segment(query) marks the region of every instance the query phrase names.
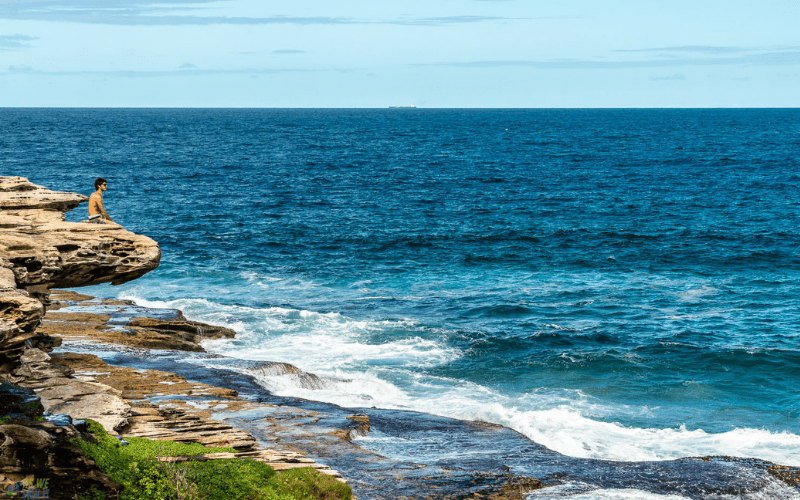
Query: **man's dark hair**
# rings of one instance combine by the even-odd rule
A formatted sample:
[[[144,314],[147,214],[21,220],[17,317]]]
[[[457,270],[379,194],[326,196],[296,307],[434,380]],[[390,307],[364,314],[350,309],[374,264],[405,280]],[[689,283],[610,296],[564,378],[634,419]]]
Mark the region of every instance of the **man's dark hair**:
[[[107,182],[105,179],[101,178],[97,178],[94,183],[95,189],[99,189],[100,185],[101,185]]]

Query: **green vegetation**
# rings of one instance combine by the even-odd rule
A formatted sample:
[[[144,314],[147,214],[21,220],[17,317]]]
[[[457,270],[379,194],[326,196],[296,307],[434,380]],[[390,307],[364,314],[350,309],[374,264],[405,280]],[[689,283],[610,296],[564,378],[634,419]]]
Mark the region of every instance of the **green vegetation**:
[[[97,465],[104,472],[123,485],[120,500],[350,500],[351,492],[350,487],[310,468],[295,469],[278,474],[266,464],[249,459],[230,459],[182,462],[178,463],[158,461],[158,457],[188,456],[225,451],[234,452],[232,448],[206,448],[198,444],[184,444],[166,441],[154,441],[141,438],[129,438],[129,446],[121,446],[117,439],[107,434],[99,423],[89,420],[89,431],[95,438],[96,442],[81,439],[74,441]],[[80,500],[103,500],[107,497],[100,491],[92,490],[82,496]]]
[[[178,456],[190,456],[210,453],[225,452],[236,452],[235,448],[207,448],[197,443],[179,443],[171,441],[158,441],[150,440],[143,438],[131,437],[126,439],[130,444],[120,449],[122,452],[133,457],[146,458],[155,458],[159,456],[167,456],[171,457]]]
[[[2,416],[4,417],[0,417],[0,425],[2,425],[8,423],[10,420],[10,416]]]

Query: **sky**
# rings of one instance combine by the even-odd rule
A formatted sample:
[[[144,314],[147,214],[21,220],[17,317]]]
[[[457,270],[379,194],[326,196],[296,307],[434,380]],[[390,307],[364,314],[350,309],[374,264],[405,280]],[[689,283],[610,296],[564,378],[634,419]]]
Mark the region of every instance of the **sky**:
[[[800,0],[559,0],[423,0],[386,2],[353,0],[340,1],[202,0],[0,0],[0,107],[247,107],[380,108],[401,105],[435,108],[800,107]]]

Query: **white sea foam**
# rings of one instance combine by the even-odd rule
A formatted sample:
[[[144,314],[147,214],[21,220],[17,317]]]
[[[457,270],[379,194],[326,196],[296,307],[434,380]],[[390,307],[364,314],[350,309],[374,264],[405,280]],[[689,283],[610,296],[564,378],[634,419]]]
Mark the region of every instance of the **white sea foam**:
[[[521,410],[515,407],[496,406],[486,415],[486,419],[514,428],[540,444],[570,456],[625,461],[665,460],[691,456],[725,455],[743,457],[756,457],[787,465],[800,465],[800,436],[785,432],[778,433],[757,429],[736,429],[722,433],[707,433],[701,429],[688,430],[683,426],[663,429],[631,428],[615,423],[604,422],[586,417],[572,405],[548,410]]]
[[[672,428],[640,428],[602,421],[602,415],[614,414],[619,408],[606,408],[579,391],[551,390],[544,389],[517,397],[510,397],[469,381],[423,375],[418,368],[431,368],[454,360],[463,354],[429,332],[424,334],[414,321],[355,321],[337,313],[325,313],[276,307],[256,308],[220,304],[203,299],[184,299],[169,301],[150,301],[129,293],[120,298],[132,299],[142,306],[180,308],[189,318],[232,328],[239,333],[235,339],[206,340],[203,344],[209,351],[240,359],[286,362],[320,377],[310,383],[308,378],[298,374],[265,372],[253,374],[265,388],[278,395],[299,397],[350,406],[411,409],[450,417],[498,423],[514,429],[551,449],[570,456],[625,461],[665,460],[691,456],[722,455],[759,458],[786,465],[800,466],[800,435],[743,427],[722,433],[707,433],[701,429],[689,430],[680,424]],[[386,335],[387,331],[397,331],[399,335]],[[646,417],[646,408],[638,412]]]
[[[566,483],[529,492],[526,496],[526,500],[687,500],[691,497],[673,494],[665,495],[638,489],[595,489],[591,486],[583,483]],[[788,487],[784,484],[776,480],[768,480],[770,481],[756,492],[736,494],[737,495],[705,493],[702,497],[707,500],[799,500],[800,496],[796,489]]]
[[[585,491],[586,485],[580,484],[568,483],[566,484],[532,491],[526,497],[527,500],[555,500],[559,499],[580,500],[688,500],[688,497],[677,495],[663,495],[636,489],[597,489],[589,491]]]

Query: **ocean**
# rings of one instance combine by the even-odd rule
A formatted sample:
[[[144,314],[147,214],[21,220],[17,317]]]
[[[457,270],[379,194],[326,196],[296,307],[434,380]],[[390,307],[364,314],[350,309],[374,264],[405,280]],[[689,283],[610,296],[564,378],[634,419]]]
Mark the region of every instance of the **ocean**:
[[[290,375],[263,376],[257,380],[271,393],[355,407],[409,409],[443,416],[502,424],[563,455],[617,461],[655,461],[709,455],[752,457],[800,467],[800,110],[792,109],[452,109],[0,109],[0,175],[21,175],[52,189],[91,194],[96,176],[109,180],[104,204],[114,221],[158,241],[164,255],[159,269],[125,286],[93,286],[87,293],[133,300],[142,306],[179,308],[190,318],[236,329],[237,338],[205,341],[208,351],[239,359],[283,361],[323,377],[323,383],[308,388]],[[367,435],[357,441],[363,448],[386,451],[385,437]],[[86,217],[85,205],[66,215],[76,222]]]

